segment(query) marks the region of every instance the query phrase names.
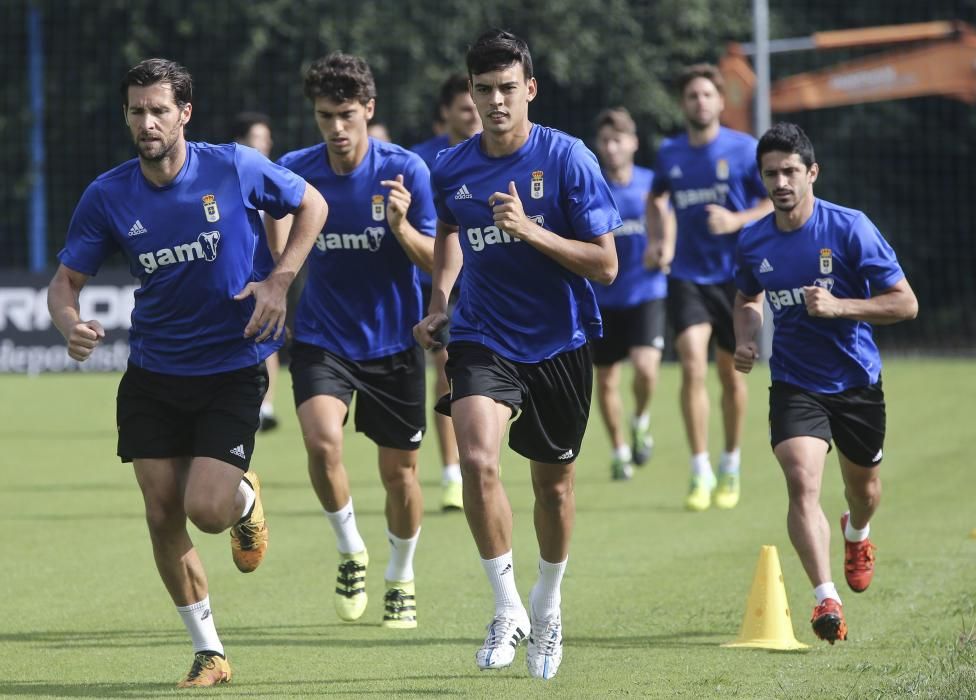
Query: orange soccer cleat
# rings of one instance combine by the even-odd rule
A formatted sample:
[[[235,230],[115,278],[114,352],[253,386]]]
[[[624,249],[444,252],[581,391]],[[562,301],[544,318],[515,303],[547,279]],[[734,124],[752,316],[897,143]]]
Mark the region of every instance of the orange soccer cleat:
[[[844,618],[842,606],[838,601],[827,597],[823,602],[815,607],[811,619],[813,629],[817,637],[828,642],[833,645],[836,640],[847,640],[847,626]]]
[[[860,542],[851,542],[847,540],[845,535],[844,539],[845,547],[845,557],[844,568],[846,581],[851,589],[855,592],[862,592],[867,589],[873,579],[876,547],[867,539]],[[849,519],[849,513],[844,513],[841,518],[842,533],[846,532],[846,526]]]
[[[269,535],[261,499],[260,484],[258,477],[254,472],[249,471],[243,476],[255,491],[255,500],[250,513],[230,529],[232,557],[235,564],[240,571],[246,573],[254,571],[262,561],[268,546]]]
[[[199,652],[195,654],[192,666],[186,677],[177,684],[177,688],[209,687],[230,682],[232,674],[228,661],[218,654],[211,652]]]

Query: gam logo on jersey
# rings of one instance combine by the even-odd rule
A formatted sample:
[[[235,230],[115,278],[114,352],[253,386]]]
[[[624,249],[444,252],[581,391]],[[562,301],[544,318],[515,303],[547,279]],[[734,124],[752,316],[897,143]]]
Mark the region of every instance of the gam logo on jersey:
[[[674,199],[676,208],[682,210],[690,206],[708,204],[714,204],[725,205],[730,188],[727,183],[716,183],[713,187],[693,189],[677,190],[674,193]]]
[[[151,274],[161,267],[200,260],[212,262],[216,259],[218,252],[218,245],[221,235],[219,231],[207,231],[199,234],[196,241],[175,246],[171,248],[163,248],[156,251],[140,254],[137,259],[147,274]]]
[[[520,239],[509,234],[496,226],[493,225],[482,228],[468,228],[465,233],[473,251],[478,252],[484,250],[486,246],[513,243],[519,243]]]
[[[386,231],[385,227],[378,226],[365,228],[363,233],[358,234],[348,233],[320,233],[316,240],[315,247],[320,251],[324,252],[330,250],[364,250],[375,253],[379,250]]]

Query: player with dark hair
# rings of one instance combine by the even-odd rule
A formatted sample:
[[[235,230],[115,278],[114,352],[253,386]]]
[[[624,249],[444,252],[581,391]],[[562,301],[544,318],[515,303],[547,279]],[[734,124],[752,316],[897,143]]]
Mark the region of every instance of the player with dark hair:
[[[192,80],[185,68],[165,59],[148,59],[130,69],[121,85],[124,115],[139,156],[98,177],[85,191],[71,220],[59,267],[48,289],[51,318],[66,340],[71,358],[86,361],[105,335],[99,322],[79,318],[79,292],[113,252],[121,251],[140,282],[132,315],[129,364],[119,386],[117,404],[118,454],[123,462],[131,462],[142,493],[157,569],[191,637],[195,655],[191,669],[179,687],[209,686],[230,681],[231,671],[215,628],[203,566],[187,530],[187,519],[205,533],[221,533],[230,527],[233,561],[242,572],[254,571],[263,557],[269,540],[257,476],[249,469],[267,378],[263,360],[279,346],[285,321],[286,293],[326,218],[326,202],[305,181],[246,147],[186,142],[184,130],[192,115]],[[294,211],[292,233],[276,267],[259,277],[253,267],[262,210],[277,218]]]
[[[881,379],[881,360],[871,326],[913,319],[918,313],[918,302],[891,247],[864,213],[815,198],[813,188],[820,171],[809,138],[797,125],[780,122],[760,138],[755,158],[776,211],[743,229],[736,250],[735,365],[739,372],[750,372],[758,353],[757,337],[763,319],[763,294],[772,309],[774,324],[769,416],[771,446],[786,478],[789,503],[787,522],[790,538],[814,588],[816,603],[811,620],[815,634],[830,643],[847,638],[847,628],[840,597],[832,579],[830,563],[830,528],[820,504],[821,482],[832,440],[836,447],[849,508],[840,518],[845,545],[845,578],[852,591],[863,592],[873,580],[876,547],[869,541],[870,521],[878,506],[882,489],[879,474],[886,424],[885,403]]]

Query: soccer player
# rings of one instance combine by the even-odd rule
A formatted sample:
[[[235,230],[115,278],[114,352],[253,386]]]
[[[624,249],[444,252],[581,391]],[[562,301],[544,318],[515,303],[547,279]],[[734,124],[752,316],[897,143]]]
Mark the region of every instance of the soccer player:
[[[367,133],[369,137],[378,141],[389,143],[392,141],[389,131],[385,123],[374,120],[367,126]]]
[[[593,355],[596,368],[598,404],[613,447],[611,474],[613,479],[625,480],[633,477],[633,464],[642,465],[649,459],[653,448],[649,409],[657,379],[664,341],[665,318],[666,276],[658,269],[649,270],[644,265],[644,256],[647,245],[645,211],[654,176],[652,171],[633,164],[639,141],[634,120],[624,107],[604,109],[596,119],[596,150],[602,169],[624,224],[614,232],[619,268],[616,280],[609,286],[598,285],[594,287],[603,323],[603,338],[593,340]],[[632,418],[629,444],[622,424],[623,408],[619,393],[621,362],[629,357],[634,369],[633,388],[635,412]],[[667,225],[674,225],[670,215]]]
[[[237,114],[234,119],[232,136],[234,141],[255,149],[267,158],[270,156],[273,145],[270,117],[262,113],[246,111]],[[280,365],[277,351],[266,357],[265,363],[268,374],[268,387],[260,411],[260,431],[274,430],[279,424],[274,411],[274,397]],[[260,240],[257,247],[255,263],[258,279],[262,279],[273,267],[273,260],[268,247],[263,224],[260,230]]]
[[[309,259],[308,279],[296,313],[291,365],[295,403],[304,439],[311,482],[336,537],[340,557],[334,605],[341,620],[354,621],[362,617],[367,605],[365,578],[369,560],[367,548],[358,530],[343,453],[343,428],[353,396],[357,394],[355,427],[377,444],[380,476],[386,492],[386,512],[390,557],[386,570],[385,608],[382,620],[384,627],[405,629],[417,627],[413,559],[419,536],[423,506],[418,476],[418,451],[425,429],[425,372],[423,351],[413,341],[411,329],[422,315],[416,266],[431,269],[435,223],[428,169],[416,153],[367,137],[367,125],[375,110],[375,85],[371,70],[362,58],[335,52],[312,63],[304,77],[304,93],[311,102],[323,143],[286,154],[278,162],[301,176],[333,202],[328,227],[320,233]],[[283,232],[283,225],[274,223],[268,233],[274,242]]]
[[[529,49],[523,40],[503,30],[489,30],[467,50],[467,66],[473,94],[485,131],[438,156],[431,178],[438,215],[433,294],[428,316],[414,328],[418,342],[428,348],[436,346],[436,334],[447,321],[448,298],[463,260],[460,295],[453,313],[447,370],[452,392],[438,403],[453,416],[463,474],[464,510],[495,597],[495,611],[483,646],[475,654],[481,669],[504,668],[513,662],[517,645],[529,635],[527,661],[531,676],[549,679],[555,675],[562,658],[561,582],[566,566],[575,510],[574,472],[589,412],[593,366],[587,341],[602,332],[598,307],[588,279],[609,285],[616,275],[617,261],[612,232],[621,222],[595,157],[578,139],[528,121],[528,105],[538,94]],[[528,615],[516,587],[513,572],[511,506],[499,478],[499,455],[507,421],[517,417],[510,428],[510,447],[529,460],[535,498],[534,521],[540,551],[539,577],[530,595]]]
[[[836,446],[849,510],[840,517],[845,546],[845,578],[852,591],[861,592],[869,586],[874,572],[875,548],[869,539],[869,521],[877,508],[882,490],[879,473],[886,423],[880,356],[872,336],[872,324],[890,324],[917,316],[918,302],[890,246],[864,213],[815,198],[812,188],[820,172],[810,140],[797,125],[780,122],[764,134],[757,145],[757,162],[776,211],[742,230],[736,253],[735,366],[742,373],[750,372],[758,352],[756,337],[762,325],[764,292],[773,312],[774,326],[769,413],[771,445],[785,475],[789,500],[787,524],[790,538],[814,588],[816,603],[811,620],[815,635],[829,642],[846,639],[847,629],[840,598],[832,578],[829,560],[830,528],[820,504],[822,478],[832,438]]]
[[[410,148],[416,153],[431,167],[439,152],[471,137],[482,129],[481,120],[470,94],[467,75],[453,74],[442,84],[439,101],[439,114],[445,127],[444,132]],[[441,507],[444,511],[463,509],[463,496],[457,444],[451,418],[435,411],[434,422],[437,433],[439,451],[442,461],[442,484]],[[434,388],[435,396],[444,396],[449,390],[445,369],[447,358],[448,326],[444,325],[437,338],[439,347],[431,352],[435,368]],[[420,279],[424,309],[429,308],[432,281],[430,275],[421,270]]]
[[[195,654],[191,669],[178,687],[209,686],[230,681],[231,671],[215,628],[204,569],[187,531],[187,518],[205,533],[219,533],[231,527],[232,560],[243,573],[256,569],[269,542],[257,476],[249,469],[267,377],[262,361],[276,348],[284,326],[286,292],[325,221],[327,209],[322,197],[298,177],[247,147],[186,142],[184,130],[192,115],[192,80],[185,68],[167,59],[148,59],[129,69],[121,86],[125,119],[139,156],[99,176],[84,192],[71,221],[59,267],[49,287],[48,304],[52,319],[66,340],[70,358],[86,361],[105,335],[98,321],[79,318],[79,292],[112,252],[121,251],[140,283],[132,316],[129,365],[119,385],[117,405],[118,456],[132,465],[142,494],[157,569],[192,639]],[[264,280],[258,281],[252,269],[262,210],[278,217],[294,211],[294,229],[277,265]]]
[[[680,104],[686,123],[685,133],[663,143],[657,157],[652,195],[647,210],[650,243],[647,250],[647,264],[668,270],[668,314],[676,335],[675,343],[682,369],[680,402],[691,454],[691,485],[684,505],[691,511],[706,511],[714,500],[716,507],[728,509],[738,504],[740,493],[740,442],[747,401],[745,380],[734,372],[732,306],[735,295],[733,279],[733,255],[738,232],[744,224],[771,212],[755,162],[755,138],[720,126],[719,118],[724,105],[722,77],[715,66],[699,63],[681,71],[677,83]],[[716,339],[715,360],[722,389],[721,402],[724,432],[724,449],[721,455],[717,483],[708,452],[709,399],[705,382],[711,337]],[[677,221],[676,241],[670,240],[665,222],[672,207]]]

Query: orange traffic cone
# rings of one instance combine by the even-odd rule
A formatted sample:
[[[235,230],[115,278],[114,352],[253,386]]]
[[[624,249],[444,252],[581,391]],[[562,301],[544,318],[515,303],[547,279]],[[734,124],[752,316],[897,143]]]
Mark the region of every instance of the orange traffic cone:
[[[765,545],[761,549],[759,558],[739,635],[735,641],[721,645],[725,647],[746,647],[785,650],[808,648],[808,646],[797,641],[794,634],[780,562],[775,546]]]

